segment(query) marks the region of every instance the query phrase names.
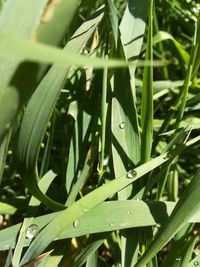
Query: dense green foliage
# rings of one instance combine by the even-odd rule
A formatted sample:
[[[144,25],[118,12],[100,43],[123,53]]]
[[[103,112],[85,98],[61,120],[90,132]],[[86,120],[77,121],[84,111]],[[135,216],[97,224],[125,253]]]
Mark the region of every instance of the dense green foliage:
[[[200,5],[197,0],[94,0],[42,0],[38,1],[16,0],[1,0],[0,25],[0,176],[1,187],[0,204],[1,229],[0,234],[0,266],[22,266],[119,267],[188,267],[200,265],[199,229],[200,216],[200,170],[199,119],[200,81],[199,73],[200,55]]]

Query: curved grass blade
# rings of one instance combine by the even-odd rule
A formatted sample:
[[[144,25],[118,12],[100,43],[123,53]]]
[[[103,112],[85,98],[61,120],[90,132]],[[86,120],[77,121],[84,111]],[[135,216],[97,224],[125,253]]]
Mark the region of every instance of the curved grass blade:
[[[192,179],[191,183],[189,185],[182,196],[179,200],[176,206],[171,215],[164,226],[162,227],[157,236],[149,248],[136,265],[136,267],[142,267],[151,260],[152,257],[174,236],[187,222],[195,213],[199,208],[200,198],[199,191],[200,175],[200,171],[199,169]]]
[[[23,173],[22,178],[29,190],[34,196],[53,209],[63,209],[66,207],[48,198],[43,194],[42,194],[37,185],[37,179],[35,171],[39,150],[46,128],[54,107],[63,84],[69,71],[69,67],[58,65],[54,65],[49,71],[41,82],[31,98],[26,108],[22,122],[19,135],[17,155],[19,167]],[[102,8],[96,12],[92,19],[84,23],[74,34],[64,50],[69,48],[74,51],[79,52],[90,37],[103,16],[103,8]]]
[[[102,202],[109,197],[121,190],[152,170],[159,166],[184,149],[187,145],[191,145],[194,141],[200,140],[199,137],[188,142],[184,145],[180,147],[174,149],[169,152],[159,156],[149,161],[129,172],[123,176],[108,183],[98,188],[71,205],[65,210],[59,213],[59,215],[50,222],[40,233],[32,243],[22,259],[21,265],[26,263],[40,254],[68,225],[73,224],[75,228],[78,228],[79,224],[78,218]]]
[[[44,153],[42,160],[40,171],[40,175],[39,176],[41,177],[45,175],[48,171],[48,167],[50,159],[50,157],[52,146],[54,131],[55,115],[55,111],[52,116],[50,128],[48,135],[48,136],[45,148]]]
[[[182,45],[169,33],[164,31],[160,31],[154,36],[153,41],[153,43],[154,45],[162,41],[171,40],[171,41],[175,47],[184,65],[184,69],[186,70],[189,59],[189,55]]]
[[[87,267],[97,267],[98,259],[98,251],[96,250],[97,251],[93,252],[94,253],[90,255],[87,261],[86,266]]]

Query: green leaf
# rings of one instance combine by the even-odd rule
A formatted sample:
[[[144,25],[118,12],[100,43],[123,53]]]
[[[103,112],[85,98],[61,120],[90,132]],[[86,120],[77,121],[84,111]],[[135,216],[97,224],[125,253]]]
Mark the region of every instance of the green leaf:
[[[129,67],[131,80],[134,79],[134,75],[138,58],[141,48],[143,41],[144,34],[146,25],[146,21],[148,13],[148,0],[141,0],[131,1],[129,0],[120,25],[121,40],[123,47],[126,59],[133,62],[133,65]]]
[[[37,185],[37,179],[35,172],[36,165],[41,143],[46,130],[47,125],[54,108],[61,89],[68,73],[69,67],[54,64],[36,89],[27,106],[24,115],[21,125],[19,136],[17,155],[19,167],[22,173],[23,173],[22,178],[25,184],[33,195],[49,206],[54,209],[63,209],[66,207],[48,198],[43,194],[42,194]],[[99,9],[91,19],[80,26],[66,46],[64,52],[69,48],[74,51],[80,52],[83,46],[91,36],[99,22],[103,16],[103,8]]]
[[[58,236],[68,225],[73,224],[74,228],[79,228],[79,222],[78,218],[85,213],[91,211],[89,210],[93,208],[104,201],[104,200],[121,190],[152,170],[159,166],[174,156],[183,149],[194,142],[200,139],[200,138],[196,138],[186,143],[184,146],[182,146],[174,149],[169,152],[155,158],[132,170],[121,177],[101,186],[95,190],[85,196],[71,205],[65,210],[59,213],[59,215],[55,218],[45,227],[31,244],[29,248],[23,258],[21,264],[24,264],[37,256]]]
[[[87,261],[86,267],[87,266],[92,266],[90,267],[96,266],[97,259],[98,255],[94,255],[96,254],[98,249],[102,244],[103,243],[105,238],[106,238],[106,234],[97,234],[99,235],[95,235],[90,238],[89,239],[86,245],[75,259],[73,265],[72,263],[72,267],[80,267]]]
[[[58,236],[56,239],[63,239],[91,234],[123,229],[148,226],[163,225],[172,212],[177,202],[153,201],[149,201],[145,202],[140,200],[123,200],[119,201],[112,201],[104,202],[95,207],[89,212],[82,215],[79,219],[80,225],[75,229],[72,223],[64,229]],[[15,245],[15,241],[17,237],[21,224],[17,224],[0,231],[0,251],[7,250],[10,246],[12,249]],[[32,223],[38,225],[39,229],[41,229],[50,222],[57,216],[62,212],[55,212],[50,214],[37,217],[34,218]],[[198,223],[200,220],[200,209],[190,218],[189,222],[194,223]],[[30,240],[27,239],[24,246],[28,246],[30,244]],[[91,217],[93,218],[91,221]]]
[[[142,130],[141,139],[141,162],[145,162],[145,161],[149,160],[151,153],[153,134],[153,66],[145,66],[144,68],[143,83],[142,93],[141,116],[141,126]],[[153,60],[153,14],[154,4],[153,0],[151,0],[149,8],[148,25],[147,47],[145,60],[148,61],[152,62]]]
[[[176,206],[171,215],[164,226],[161,228],[157,236],[149,248],[136,265],[136,267],[143,267],[172,237],[180,230],[195,213],[199,208],[200,200],[199,190],[200,176],[200,171],[199,169],[192,179],[191,183],[189,185],[179,200]]]
[[[12,45],[9,40],[4,39],[4,35],[16,35],[17,33],[19,39],[22,38],[26,39],[31,38],[40,22],[40,18],[46,5],[47,0],[42,0],[36,3],[31,1],[21,0],[14,3],[11,1],[6,1],[3,6],[0,16],[0,26],[2,35],[0,39],[3,43],[5,40],[5,46],[10,46],[10,52],[15,46],[12,39]],[[16,55],[5,57],[3,50],[0,54],[1,59],[0,68],[1,79],[0,82],[0,126],[1,124],[0,133],[0,143],[3,137],[10,127],[11,123],[16,116],[19,109],[19,103],[20,93],[17,88],[8,85],[20,63],[20,59]],[[6,103],[5,103],[4,99],[7,99]],[[6,54],[9,54],[8,50]]]
[[[170,40],[172,42],[181,58],[184,64],[184,68],[186,69],[187,64],[189,60],[189,55],[182,45],[169,33],[164,31],[160,31],[154,36],[153,41],[153,43],[154,45],[162,41]]]
[[[79,0],[67,1],[61,0],[63,1],[57,1],[57,4],[54,0],[48,5],[43,16],[42,21],[37,30],[36,35],[37,38],[40,42],[57,46],[58,44],[59,46],[64,37],[67,31],[76,11],[80,1]]]
[[[101,68],[105,66],[112,67],[125,67],[129,65],[121,60],[114,59],[107,61],[100,58],[96,58],[94,59],[75,53],[71,46],[66,48],[64,52],[62,49],[57,48],[37,42],[29,41],[14,35],[9,34],[1,31],[0,36],[1,41],[0,44],[0,55],[5,59],[11,60],[15,58],[19,61],[26,61],[24,60],[35,62],[47,63],[51,64],[54,63],[63,65],[68,66],[72,65],[83,66],[89,65],[97,68]],[[16,43],[14,47],[10,44]]]
[[[114,4],[114,1],[112,0],[107,0],[109,9],[109,16],[111,24],[113,36],[114,36],[114,40],[116,49],[117,49],[118,37],[118,19],[117,10]]]
[[[12,261],[13,266],[17,266],[19,265],[20,259],[24,245],[26,237],[26,232],[29,226],[31,226],[35,215],[37,211],[40,204],[40,201],[36,199],[34,198],[36,197],[31,197],[27,210],[27,213],[25,218],[21,226],[14,252],[13,256]],[[41,179],[39,183],[40,189],[45,193],[52,182],[56,176],[56,174],[51,171],[50,171],[44,175]]]

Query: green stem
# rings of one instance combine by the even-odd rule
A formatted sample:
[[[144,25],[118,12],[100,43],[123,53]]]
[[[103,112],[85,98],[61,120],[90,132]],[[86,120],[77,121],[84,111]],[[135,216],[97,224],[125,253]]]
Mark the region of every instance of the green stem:
[[[99,172],[100,176],[104,175],[103,174],[104,165],[105,151],[105,143],[106,125],[107,105],[106,99],[107,97],[107,78],[108,70],[106,66],[103,70],[103,82],[102,91],[101,108],[101,148],[100,155]],[[108,55],[105,55],[105,60],[108,60]]]
[[[150,0],[149,11],[148,31],[147,44],[146,56],[145,60],[146,62],[150,62],[150,65],[144,67],[144,76],[143,80],[142,97],[142,108],[141,113],[142,125],[141,146],[141,161],[142,163],[148,161],[150,158],[152,145],[153,133],[153,0]]]

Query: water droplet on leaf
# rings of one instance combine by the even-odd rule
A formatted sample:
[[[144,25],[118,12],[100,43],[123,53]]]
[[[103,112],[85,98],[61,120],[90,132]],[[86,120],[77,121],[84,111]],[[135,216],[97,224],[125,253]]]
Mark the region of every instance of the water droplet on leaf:
[[[129,211],[126,213],[129,215],[132,213]]]
[[[195,261],[194,264],[194,266],[199,266],[199,262],[197,261]]]
[[[128,179],[132,179],[137,176],[137,172],[134,170],[130,170],[126,175],[126,176]]]
[[[106,167],[108,165],[109,161],[109,157],[107,156],[105,156],[103,160],[103,166]]]
[[[75,220],[73,223],[74,228],[78,228],[80,224],[80,221],[79,220]]]
[[[164,159],[170,159],[174,157],[174,156],[172,152],[167,152],[165,156],[164,155]]]
[[[120,129],[124,129],[126,127],[126,123],[124,122],[120,122],[119,127]]]
[[[31,224],[27,229],[26,234],[26,238],[31,239],[33,239],[36,235],[37,237],[37,235],[39,231],[39,226],[35,224]]]
[[[176,261],[180,262],[181,261],[181,257],[177,257],[176,260]]]
[[[82,54],[87,55],[89,54],[89,52],[87,48],[85,48],[82,50]]]

